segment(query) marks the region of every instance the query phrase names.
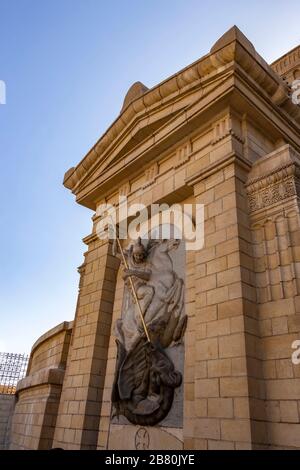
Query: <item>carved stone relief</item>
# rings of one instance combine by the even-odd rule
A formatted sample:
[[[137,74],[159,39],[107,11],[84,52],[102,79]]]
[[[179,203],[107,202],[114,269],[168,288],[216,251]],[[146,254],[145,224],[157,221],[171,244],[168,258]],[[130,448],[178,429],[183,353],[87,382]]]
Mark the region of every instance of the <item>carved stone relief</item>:
[[[300,168],[293,163],[289,163],[278,168],[269,174],[260,176],[259,178],[251,179],[247,182],[246,188],[248,196],[249,208],[250,212],[254,212],[285,200],[296,195],[299,191],[299,180]]]
[[[149,449],[150,441],[150,437],[148,432],[146,428],[141,427],[136,431],[135,438],[135,449],[138,450],[147,450]]]
[[[115,377],[112,393],[113,416],[125,416],[131,423],[143,426],[148,425],[152,426],[162,421],[168,414],[172,406],[175,389],[181,385],[182,375],[175,367],[170,350],[181,342],[185,329],[187,318],[184,312],[184,282],[175,272],[170,252],[178,248],[180,241],[176,240],[150,240],[144,244],[139,240],[124,251],[127,263],[123,276],[125,283],[124,297],[121,318],[116,322],[115,331],[118,350]],[[147,339],[141,318],[139,308],[142,312],[144,321],[150,338],[150,343]],[[134,289],[139,305],[137,304],[133,290]],[[133,288],[129,281],[130,276],[133,283]]]

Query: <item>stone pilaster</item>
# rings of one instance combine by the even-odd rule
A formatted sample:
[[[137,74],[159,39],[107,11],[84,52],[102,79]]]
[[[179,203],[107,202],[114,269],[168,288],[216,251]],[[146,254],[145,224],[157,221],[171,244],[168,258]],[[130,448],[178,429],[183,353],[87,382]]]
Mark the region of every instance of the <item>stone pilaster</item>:
[[[248,163],[233,154],[223,159],[222,165],[212,166],[208,172],[203,171],[194,180],[194,193],[197,203],[205,204],[205,247],[195,254],[195,293],[196,305],[195,328],[195,365],[193,397],[194,401],[194,418],[190,423],[192,430],[189,437],[194,436],[194,448],[223,449],[247,449],[252,448],[251,401],[258,389],[257,379],[250,370],[254,368],[257,333],[256,310],[255,306],[256,294],[253,284],[253,269],[247,203],[244,186],[249,168]]]
[[[256,442],[258,448],[299,448],[300,444],[299,434],[300,428],[299,406],[300,402],[300,367],[292,362],[293,342],[299,339],[300,325],[300,298],[299,294],[300,280],[300,232],[299,195],[300,157],[290,146],[285,145],[255,163],[251,171],[246,185],[249,202],[251,227],[253,243],[255,278],[260,335],[260,356],[263,368],[264,390],[264,423],[262,423],[262,406],[256,406],[253,418],[261,431]]]
[[[54,439],[54,447],[62,447],[66,449],[95,449],[97,444],[100,414],[107,361],[108,347],[111,326],[116,274],[119,262],[111,253],[111,242],[100,240],[94,235],[84,240],[88,245],[88,250],[85,256],[85,261],[81,271],[80,289],[70,351],[67,364]]]

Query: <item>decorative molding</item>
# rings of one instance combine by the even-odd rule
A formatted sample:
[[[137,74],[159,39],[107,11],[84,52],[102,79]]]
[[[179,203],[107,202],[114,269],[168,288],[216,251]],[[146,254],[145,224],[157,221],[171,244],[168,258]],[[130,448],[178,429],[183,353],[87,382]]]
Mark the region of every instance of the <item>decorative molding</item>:
[[[246,189],[248,197],[249,209],[252,212],[263,209],[277,203],[285,200],[291,197],[296,196],[299,192],[299,183],[297,180],[300,176],[300,168],[296,163],[291,162],[277,168],[268,174],[265,174],[257,178],[250,180],[246,185]]]
[[[65,370],[60,367],[53,367],[49,368],[45,368],[38,371],[22,379],[18,382],[16,392],[17,394],[23,390],[44,385],[51,385],[62,386],[65,372]]]
[[[83,275],[85,272],[86,266],[86,262],[85,262],[77,268],[77,272],[81,275]]]
[[[237,140],[242,143],[244,143],[244,139],[243,138],[233,127],[233,123],[230,115],[227,115],[222,119],[215,123],[214,127],[213,128],[213,138],[211,144],[214,145],[229,136],[233,137]]]
[[[283,56],[278,59],[273,63],[272,62],[271,66],[278,74],[282,76],[289,72],[291,70],[296,66],[300,65],[300,46],[297,46],[297,47],[293,49]]]
[[[153,164],[145,170],[145,182],[143,186],[143,189],[147,188],[147,187],[152,185],[156,180],[159,174],[159,167],[158,162],[156,162]]]
[[[247,192],[251,193],[272,184],[282,180],[290,176],[300,177],[300,166],[292,162],[288,162],[267,173],[265,173],[255,178],[249,179],[246,185],[247,189]]]
[[[80,276],[79,282],[79,286],[78,287],[80,292],[83,286],[83,281],[86,270],[86,263],[84,260],[84,263],[80,266],[77,269],[78,272]]]
[[[257,193],[249,194],[248,199],[250,212],[253,212],[262,209],[289,198],[297,195],[296,187],[292,178],[283,181],[266,188],[262,190]]]
[[[166,80],[151,89],[138,98],[132,101],[108,129],[78,165],[72,168],[65,174],[64,185],[76,194],[79,190],[80,184],[98,162],[104,159],[111,146],[117,139],[122,137],[137,116],[149,114],[149,109],[153,110],[161,106],[162,102],[166,103],[183,94],[192,87],[204,88],[206,77],[210,80],[213,73],[217,73],[234,62],[260,87],[268,93],[271,99],[278,87],[283,87],[282,92],[289,96],[289,88],[263,59],[256,52],[245,36],[234,27],[220,39],[210,53]],[[291,118],[300,123],[300,109],[288,99],[282,107]],[[229,130],[230,134],[239,139],[239,135]]]
[[[127,182],[119,188],[119,196],[128,196],[131,190],[131,186],[129,181]]]
[[[93,242],[97,240],[100,240],[97,234],[95,233],[93,233],[89,235],[84,238],[83,237],[83,241],[86,245],[90,245]]]
[[[223,169],[232,164],[236,165],[247,171],[251,170],[251,162],[233,152],[224,157],[202,169],[198,172],[195,173],[191,176],[187,177],[185,181],[187,185],[192,186],[198,183]]]
[[[174,165],[174,169],[178,168],[188,162],[192,154],[192,145],[190,140],[183,145],[178,148],[176,152],[176,160]]]
[[[143,427],[141,427],[136,431],[135,438],[135,449],[138,450],[147,450],[149,449],[150,441],[150,437],[149,433],[147,429]]]

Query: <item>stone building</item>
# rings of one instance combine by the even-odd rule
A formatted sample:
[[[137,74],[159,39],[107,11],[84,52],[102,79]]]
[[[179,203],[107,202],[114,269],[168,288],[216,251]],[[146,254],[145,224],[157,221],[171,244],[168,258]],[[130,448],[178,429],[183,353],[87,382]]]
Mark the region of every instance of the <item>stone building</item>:
[[[256,51],[252,43],[234,26],[216,42],[207,55],[151,89],[137,82],[127,92],[120,115],[78,165],[65,173],[64,184],[76,197],[77,202],[94,211],[92,233],[83,240],[87,247],[80,273],[79,295],[74,322],[61,324],[41,337],[33,347],[27,377],[19,383],[12,427],[11,449],[47,449],[53,447],[73,449],[300,449],[300,364],[292,360],[293,344],[300,339],[300,230],[299,207],[300,175],[300,107],[292,101],[290,84],[300,75],[300,45],[270,66]],[[186,327],[179,342],[161,352],[178,379],[172,393],[164,378],[157,389],[163,400],[168,392],[170,409],[159,418],[152,418],[161,405],[146,394],[139,398],[129,369],[137,366],[138,359],[132,360],[126,370],[128,349],[123,363],[118,363],[114,326],[128,303],[130,295],[124,286],[123,269],[110,241],[97,237],[98,206],[106,202],[117,207],[120,195],[126,195],[130,204],[137,203],[204,204],[205,226],[204,246],[196,251],[172,251],[173,274],[184,289],[183,319],[187,317]],[[135,395],[134,405],[121,390],[121,376]],[[115,400],[121,416],[112,412],[112,390],[120,392]]]

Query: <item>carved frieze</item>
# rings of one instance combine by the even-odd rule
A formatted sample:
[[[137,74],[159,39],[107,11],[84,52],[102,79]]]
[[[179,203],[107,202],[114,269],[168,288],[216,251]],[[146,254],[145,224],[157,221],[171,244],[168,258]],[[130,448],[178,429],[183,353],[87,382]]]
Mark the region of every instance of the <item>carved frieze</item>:
[[[247,183],[246,188],[248,197],[249,211],[253,212],[283,201],[298,194],[300,169],[294,162],[280,167],[266,175],[251,180]]]

